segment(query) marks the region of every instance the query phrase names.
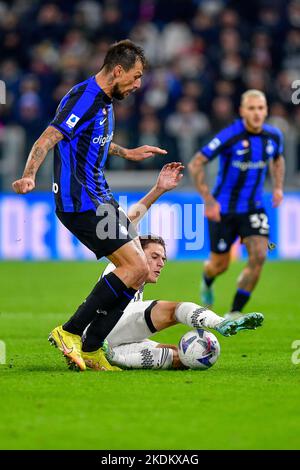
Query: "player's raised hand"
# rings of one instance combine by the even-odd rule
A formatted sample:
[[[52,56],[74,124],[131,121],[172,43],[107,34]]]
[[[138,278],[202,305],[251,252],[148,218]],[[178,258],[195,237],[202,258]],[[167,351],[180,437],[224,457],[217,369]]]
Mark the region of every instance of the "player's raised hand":
[[[164,155],[168,154],[167,153],[167,151],[158,147],[157,147],[146,145],[133,149],[127,149],[125,158],[129,160],[136,161],[141,161],[154,156],[157,154]]]
[[[31,191],[35,188],[35,182],[32,178],[26,177],[24,177],[12,183],[12,187],[15,192],[19,194],[25,194]]]
[[[221,207],[219,203],[213,198],[212,197],[209,201],[205,201],[205,216],[210,220],[216,222],[220,222],[221,220],[221,216],[220,211],[221,213]]]
[[[179,162],[174,162],[164,165],[162,168],[157,179],[156,186],[159,190],[166,191],[171,190],[177,187],[183,176],[182,172],[185,167]]]
[[[273,191],[272,202],[272,206],[276,208],[277,207],[280,205],[283,199],[283,191],[280,189],[274,189]]]

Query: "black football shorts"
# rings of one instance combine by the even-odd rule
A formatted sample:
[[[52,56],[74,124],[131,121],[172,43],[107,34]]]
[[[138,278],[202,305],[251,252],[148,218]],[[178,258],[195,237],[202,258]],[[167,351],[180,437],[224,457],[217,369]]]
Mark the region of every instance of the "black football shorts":
[[[82,212],[63,212],[56,209],[56,215],[65,227],[80,241],[96,255],[97,259],[110,255],[125,244],[131,241],[138,236],[136,231],[124,211],[120,207],[116,200],[112,198],[109,202],[103,204],[98,207],[97,212],[90,210]]]
[[[264,209],[260,209],[251,212],[239,214],[222,214],[220,223],[208,220],[211,251],[218,254],[228,252],[235,241],[239,236],[242,241],[245,237],[256,235],[269,238],[269,228],[268,217]]]

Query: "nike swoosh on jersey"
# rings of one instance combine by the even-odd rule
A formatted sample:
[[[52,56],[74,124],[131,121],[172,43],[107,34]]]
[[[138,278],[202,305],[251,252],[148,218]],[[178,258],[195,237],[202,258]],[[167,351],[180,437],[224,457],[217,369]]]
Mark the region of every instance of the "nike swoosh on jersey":
[[[101,121],[100,120],[100,125],[105,124],[103,123],[107,120],[107,116],[106,118]]]
[[[248,153],[249,151],[249,149],[244,149],[242,150],[237,150],[237,152],[235,152],[239,155],[242,155]]]
[[[68,348],[64,342],[61,335],[59,334],[61,333],[58,333],[59,339],[60,339],[64,354],[68,354],[72,353],[73,349],[74,348]]]

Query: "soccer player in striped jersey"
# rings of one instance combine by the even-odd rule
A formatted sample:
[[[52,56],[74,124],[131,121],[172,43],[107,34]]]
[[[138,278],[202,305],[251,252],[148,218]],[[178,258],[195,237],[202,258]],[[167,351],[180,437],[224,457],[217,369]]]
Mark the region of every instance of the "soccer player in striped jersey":
[[[213,139],[196,154],[189,165],[189,169],[205,205],[205,214],[208,219],[211,249],[210,258],[205,264],[201,288],[202,301],[208,305],[212,305],[214,300],[212,285],[216,278],[228,268],[230,261],[230,248],[239,235],[246,247],[248,254],[248,262],[238,279],[237,288],[228,318],[239,317],[243,308],[248,301],[255,286],[258,282],[267,253],[269,229],[268,217],[263,206],[263,190],[268,164],[270,169],[273,181],[273,206],[278,207],[283,198],[284,165],[283,150],[283,139],[281,131],[277,128],[265,123],[267,115],[267,104],[265,94],[258,90],[249,90],[241,95],[240,118],[217,134]],[[215,187],[211,193],[206,182],[204,168],[206,163],[219,156],[219,170]]]
[[[109,311],[118,306],[121,313],[146,279],[148,272],[147,261],[136,232],[124,212],[120,209],[109,188],[104,175],[104,165],[109,154],[130,160],[140,161],[158,154],[167,154],[165,150],[147,145],[134,149],[125,149],[113,143],[114,120],[113,109],[113,99],[123,99],[133,92],[139,89],[146,61],[143,50],[127,39],[111,45],[106,55],[102,67],[96,75],[73,87],[61,101],[54,119],[35,143],[28,158],[22,178],[13,183],[13,188],[17,193],[24,194],[34,189],[36,173],[50,149],[54,148],[54,178],[53,189],[56,205],[56,213],[61,222],[84,244],[99,258],[107,256],[117,268],[102,278],[73,315],[64,325],[56,327],[50,334],[49,341],[60,349],[70,363],[75,365],[81,370],[85,370],[86,366],[81,354],[81,337],[84,330],[95,318],[99,309]],[[110,330],[111,318],[107,316],[102,336],[103,341]],[[100,346],[98,357],[106,361]]]
[[[263,323],[263,315],[259,313],[250,313],[237,320],[226,320],[205,307],[189,302],[176,302],[156,300],[143,300],[144,284],[135,295],[121,316],[117,310],[108,313],[111,318],[115,318],[115,325],[106,338],[107,342],[107,357],[115,366],[115,370],[119,368],[136,368],[159,369],[179,368],[183,367],[179,359],[177,346],[172,344],[161,344],[148,338],[155,333],[171,326],[181,323],[192,328],[212,328],[225,336],[230,336],[242,330],[249,329],[255,329]],[[163,193],[176,187],[181,179],[182,164],[173,162],[164,166],[159,175],[155,185],[146,196],[129,210],[128,217],[135,226],[151,206]],[[86,330],[83,336],[82,355],[88,367],[100,371],[111,369],[98,361],[97,347],[100,341],[107,312],[99,310],[97,319]],[[166,249],[164,240],[160,237],[149,235],[139,237],[148,263],[149,269],[145,284],[157,282],[166,261]],[[115,268],[113,264],[109,263],[101,276],[105,276]]]

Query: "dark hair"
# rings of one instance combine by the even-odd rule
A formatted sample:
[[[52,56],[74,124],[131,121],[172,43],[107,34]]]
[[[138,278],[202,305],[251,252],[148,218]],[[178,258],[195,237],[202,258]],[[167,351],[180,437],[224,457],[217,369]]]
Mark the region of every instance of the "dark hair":
[[[102,68],[106,67],[105,68],[108,73],[117,65],[121,65],[127,73],[131,68],[133,68],[137,60],[140,60],[144,69],[146,66],[146,60],[143,49],[132,42],[128,39],[114,43],[110,46],[106,54]]]
[[[166,245],[164,240],[162,237],[154,235],[141,235],[143,236],[139,236],[140,242],[143,249],[144,250],[150,243],[154,243],[159,244],[164,248],[165,255],[166,257]]]

